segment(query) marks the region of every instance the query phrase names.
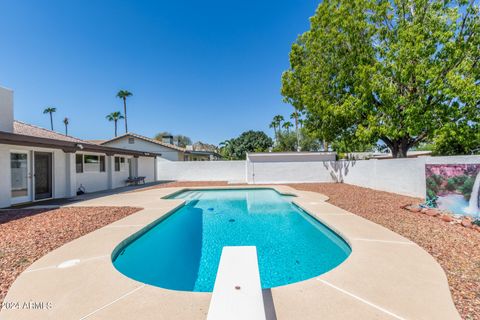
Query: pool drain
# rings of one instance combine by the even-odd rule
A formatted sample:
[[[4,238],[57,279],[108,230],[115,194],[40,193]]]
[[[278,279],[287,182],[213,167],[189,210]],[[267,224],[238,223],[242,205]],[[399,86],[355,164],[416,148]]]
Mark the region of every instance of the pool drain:
[[[229,219],[229,222],[235,222],[235,219]]]

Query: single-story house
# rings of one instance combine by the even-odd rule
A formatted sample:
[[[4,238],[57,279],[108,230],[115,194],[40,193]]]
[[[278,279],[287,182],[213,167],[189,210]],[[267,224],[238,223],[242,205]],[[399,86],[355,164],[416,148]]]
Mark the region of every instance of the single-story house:
[[[109,140],[104,141],[98,140],[92,140],[92,143],[98,143],[99,145],[125,149],[132,150],[155,153],[160,155],[158,159],[160,160],[179,161],[208,161],[220,159],[220,156],[214,152],[193,150],[192,148],[185,148],[178,146],[173,143],[173,137],[169,136],[163,137],[162,141],[150,138],[134,133],[129,132]]]
[[[14,120],[13,91],[0,87],[0,208],[7,207],[17,204],[56,198],[66,198],[76,196],[78,191],[92,192],[112,189],[125,186],[127,178],[135,176],[144,176],[146,182],[155,181],[156,177],[156,153],[129,150],[94,144],[80,139]]]

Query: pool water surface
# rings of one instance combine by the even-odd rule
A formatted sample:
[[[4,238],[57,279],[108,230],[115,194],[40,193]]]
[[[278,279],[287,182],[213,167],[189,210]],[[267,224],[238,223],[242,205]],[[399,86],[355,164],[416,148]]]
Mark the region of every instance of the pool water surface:
[[[116,249],[113,258],[113,265],[126,276],[148,284],[168,289],[187,291],[212,292],[223,246],[256,246],[262,287],[270,288],[305,280],[322,274],[336,267],[350,255],[351,249],[342,238],[292,203],[292,197],[283,196],[272,189],[225,189],[223,190],[192,190],[175,194],[171,198],[184,199],[186,204],[131,242]]]

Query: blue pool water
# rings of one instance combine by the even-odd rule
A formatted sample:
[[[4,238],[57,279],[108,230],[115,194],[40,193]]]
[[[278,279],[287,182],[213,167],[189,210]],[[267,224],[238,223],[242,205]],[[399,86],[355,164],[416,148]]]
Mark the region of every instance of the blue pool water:
[[[349,256],[351,249],[339,236],[291,203],[291,197],[282,196],[272,189],[238,189],[236,190],[207,190],[182,192],[171,198],[186,199],[186,205],[119,250],[113,260],[114,266],[125,275],[141,282],[173,290],[211,292],[213,288],[223,246],[257,246],[260,275],[263,289],[292,283],[311,278],[326,272],[339,265]]]

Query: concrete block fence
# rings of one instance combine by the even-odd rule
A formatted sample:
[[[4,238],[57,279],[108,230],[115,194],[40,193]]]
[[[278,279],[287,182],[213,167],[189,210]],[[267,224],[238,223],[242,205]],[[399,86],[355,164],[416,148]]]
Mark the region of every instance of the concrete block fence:
[[[250,159],[246,161],[216,161],[194,162],[177,162],[161,160],[157,161],[157,180],[194,181],[225,181],[233,183],[264,184],[299,183],[343,183],[415,197],[424,198],[426,193],[425,176],[425,164],[468,164],[480,163],[480,156],[453,156],[451,157],[425,157],[402,159],[373,160],[309,161],[258,161]]]

